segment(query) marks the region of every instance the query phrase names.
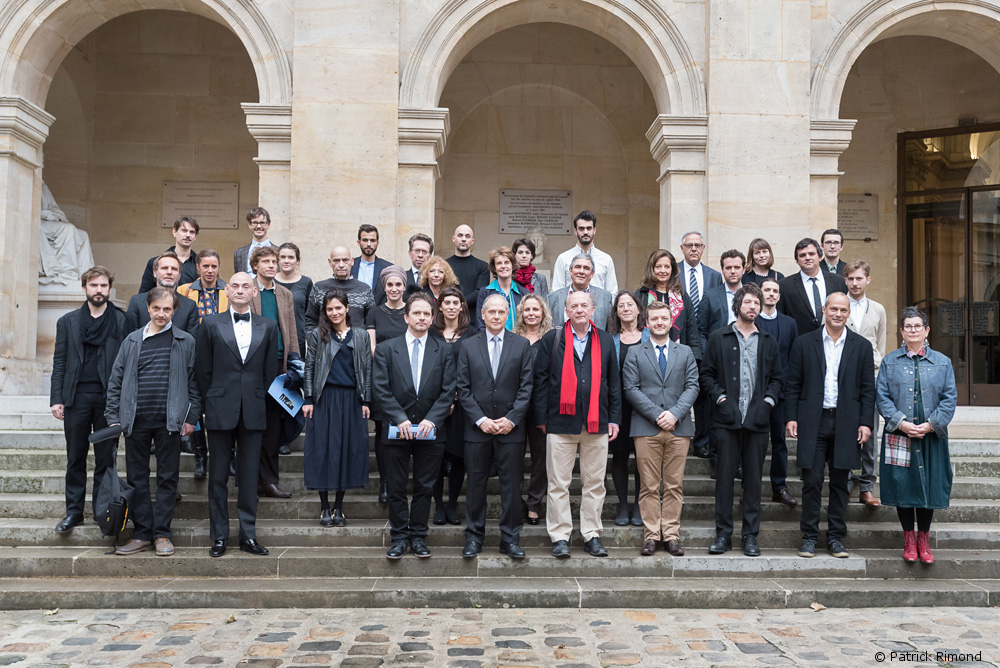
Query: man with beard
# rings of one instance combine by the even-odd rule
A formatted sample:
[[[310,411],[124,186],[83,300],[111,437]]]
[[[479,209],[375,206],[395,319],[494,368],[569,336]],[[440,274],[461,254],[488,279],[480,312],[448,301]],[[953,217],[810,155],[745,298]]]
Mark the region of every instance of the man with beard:
[[[67,468],[65,478],[66,515],[56,526],[56,532],[65,533],[83,521],[89,446],[88,437],[92,432],[108,427],[105,417],[106,395],[111,371],[124,335],[126,315],[108,300],[114,277],[105,267],[95,266],[84,272],[81,278],[87,301],[83,306],[60,317],[58,321],[50,391],[50,409],[54,417],[63,421],[67,455]],[[107,469],[112,465],[117,438],[94,443],[95,462],[94,481],[95,489]]]
[[[386,298],[380,284],[381,272],[393,264],[382,258],[377,257],[376,253],[379,245],[379,232],[376,226],[369,224],[362,224],[359,228],[357,242],[361,252],[359,257],[354,258],[351,270],[351,277],[357,279],[369,287],[373,292],[376,304],[380,304]]]
[[[446,260],[454,272],[468,304],[475,305],[480,289],[487,286],[490,281],[490,272],[489,265],[484,261],[472,255],[472,251],[475,241],[474,233],[471,227],[463,224],[456,228],[452,238],[455,249],[454,254]]]
[[[154,260],[153,270],[157,286],[176,290],[181,272],[181,264],[176,254],[171,251],[163,253]],[[126,312],[125,335],[146,326],[150,321],[147,305],[147,292],[141,292],[131,298]],[[173,317],[173,326],[194,336],[196,335],[199,322],[198,305],[190,299],[182,299],[176,312]]]
[[[611,295],[616,295],[618,291],[618,283],[613,258],[607,253],[597,248],[594,244],[597,223],[595,215],[587,209],[577,215],[573,222],[573,229],[578,241],[577,245],[559,255],[553,266],[551,291],[556,291],[571,284],[570,270],[573,260],[581,253],[593,259],[594,269],[593,285],[606,291]]]

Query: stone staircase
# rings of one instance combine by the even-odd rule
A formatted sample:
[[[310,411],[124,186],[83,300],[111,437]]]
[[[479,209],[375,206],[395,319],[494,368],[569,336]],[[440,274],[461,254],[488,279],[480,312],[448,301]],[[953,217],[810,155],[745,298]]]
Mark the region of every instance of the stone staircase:
[[[528,556],[519,564],[497,553],[499,504],[496,479],[491,479],[487,546],[477,560],[462,560],[463,526],[431,526],[428,542],[434,557],[421,561],[410,555],[395,563],[384,558],[389,536],[385,507],[378,504],[374,457],[369,487],[347,493],[344,509],[350,526],[338,529],[319,527],[319,499],[302,486],[301,438],[281,461],[283,487],[294,493],[290,500],[260,499],[257,537],[272,551],[268,557],[254,557],[232,549],[221,559],[209,559],[206,481],[193,479],[193,456],[182,454],[180,490],[183,495],[173,521],[175,556],[163,559],[148,552],[125,558],[107,554],[110,544],[90,518],[66,536],[52,530],[63,513],[64,443],[60,425],[48,412],[46,397],[3,397],[0,401],[0,609],[167,607],[496,607],[804,607],[814,602],[843,607],[922,605],[981,606],[1000,604],[1000,436],[996,434],[997,417],[992,410],[962,409],[953,427],[951,449],[955,475],[951,507],[936,513],[931,537],[937,563],[931,567],[901,561],[901,534],[892,507],[871,510],[855,502],[848,509],[848,559],[835,559],[822,552],[810,560],[797,557],[799,511],[770,501],[770,486],[765,478],[760,558],[743,557],[740,546],[724,556],[706,554],[714,534],[714,482],[709,478],[707,460],[688,458],[681,532],[686,557],[640,557],[641,528],[614,526],[617,501],[609,476],[603,539],[611,554],[606,560],[586,556],[578,533],[572,541],[573,557],[565,562],[553,559],[544,525],[523,527],[522,541]],[[800,496],[799,470],[791,461],[788,482],[793,495]]]

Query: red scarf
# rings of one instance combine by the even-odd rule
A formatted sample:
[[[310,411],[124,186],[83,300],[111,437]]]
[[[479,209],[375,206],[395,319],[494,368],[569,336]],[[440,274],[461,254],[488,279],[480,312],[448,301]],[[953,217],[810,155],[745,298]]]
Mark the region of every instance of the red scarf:
[[[560,390],[560,400],[559,413],[563,415],[576,415],[577,377],[575,371],[575,350],[573,344],[573,333],[571,322],[567,320],[564,331],[565,345]],[[601,348],[599,335],[594,324],[590,321],[591,373],[591,382],[587,422],[587,433],[596,434],[600,431],[599,410],[599,403],[601,372]]]
[[[513,278],[526,288],[529,293],[532,293],[534,289],[531,281],[536,269],[533,265],[529,264],[528,266],[516,269],[513,274]]]

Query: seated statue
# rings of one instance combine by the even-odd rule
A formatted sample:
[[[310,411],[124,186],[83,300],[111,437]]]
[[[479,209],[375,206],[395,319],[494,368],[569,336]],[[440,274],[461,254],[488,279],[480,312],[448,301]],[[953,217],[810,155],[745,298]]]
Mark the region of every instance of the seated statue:
[[[41,203],[41,233],[39,259],[39,285],[59,284],[72,285],[77,283],[84,272],[95,264],[89,241],[89,235],[72,224],[55,201],[47,185],[43,181]]]

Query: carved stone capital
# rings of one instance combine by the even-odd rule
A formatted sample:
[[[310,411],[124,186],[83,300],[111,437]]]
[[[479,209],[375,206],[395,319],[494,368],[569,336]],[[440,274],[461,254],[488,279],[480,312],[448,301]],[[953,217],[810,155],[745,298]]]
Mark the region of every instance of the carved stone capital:
[[[247,126],[251,134],[258,143],[258,156],[253,160],[261,166],[290,168],[291,158],[292,113],[291,105],[272,105],[256,103],[242,103],[242,108],[246,116]]]
[[[843,174],[839,170],[838,164],[840,155],[849,147],[856,121],[852,119],[835,119],[817,120],[810,121],[810,176],[815,177],[838,177]]]
[[[35,169],[42,168],[42,146],[48,135],[49,128],[55,120],[54,116],[19,95],[9,97],[0,97],[0,155],[9,157]]]
[[[646,137],[649,142],[652,156],[660,165],[660,180],[671,174],[705,174],[705,152],[707,143],[708,121],[707,116],[680,116],[660,114],[646,132]]]
[[[398,130],[399,153],[398,162],[400,166],[421,166],[433,168],[438,176],[438,160],[445,150],[447,136],[450,130],[449,112],[447,108],[414,109],[410,108],[400,108],[398,112],[399,125]]]

